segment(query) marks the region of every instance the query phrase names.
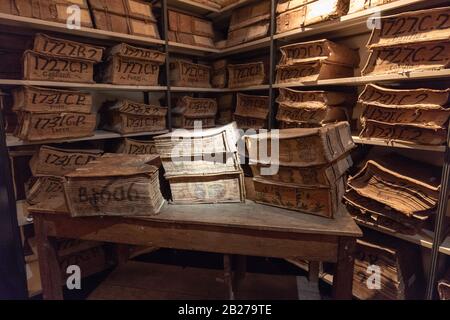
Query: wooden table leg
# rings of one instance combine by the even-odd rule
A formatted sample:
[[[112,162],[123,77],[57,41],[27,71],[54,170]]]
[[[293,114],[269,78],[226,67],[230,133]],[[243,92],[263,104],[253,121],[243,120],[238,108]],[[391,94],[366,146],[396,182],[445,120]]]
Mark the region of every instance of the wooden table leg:
[[[354,269],[354,257],[353,255],[356,243],[356,240],[353,238],[341,237],[339,240],[337,261],[334,274],[333,281],[333,295],[334,299],[343,300],[351,300],[353,296],[352,295],[353,275]]]
[[[55,240],[52,238],[47,236],[46,227],[43,217],[37,214],[34,218],[34,225],[40,272],[43,294],[43,298],[47,300],[63,300],[63,292],[61,272],[56,249]]]

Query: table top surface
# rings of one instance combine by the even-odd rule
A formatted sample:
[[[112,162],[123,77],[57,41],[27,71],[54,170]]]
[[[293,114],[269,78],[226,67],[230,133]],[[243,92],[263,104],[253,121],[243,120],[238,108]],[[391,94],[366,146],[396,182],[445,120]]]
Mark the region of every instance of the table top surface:
[[[257,204],[251,201],[246,201],[246,203],[179,205],[166,204],[158,215],[147,217],[118,217],[104,216],[100,219],[113,219],[121,223],[154,222],[170,223],[176,225],[181,225],[185,224],[236,228],[240,228],[249,230],[272,231],[294,233],[331,235],[357,237],[363,236],[361,230],[343,207],[334,219],[326,218],[266,205]],[[67,215],[67,213],[60,213],[50,212],[43,209],[33,208],[29,211],[34,214],[50,214]],[[70,218],[68,215],[67,219],[86,219],[89,223],[93,223],[101,217]]]

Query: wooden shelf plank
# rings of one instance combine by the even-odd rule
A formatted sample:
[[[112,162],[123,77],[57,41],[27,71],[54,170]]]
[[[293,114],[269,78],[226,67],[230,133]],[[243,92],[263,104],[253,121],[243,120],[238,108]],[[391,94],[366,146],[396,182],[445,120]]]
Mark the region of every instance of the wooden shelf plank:
[[[410,80],[438,79],[443,78],[450,78],[450,69],[443,69],[445,70],[429,71],[418,71],[400,74],[388,74],[368,76],[351,77],[303,82],[298,82],[278,84],[273,85],[274,88],[306,87],[322,85],[325,86],[337,85],[346,86],[351,86],[364,85],[369,83],[390,82],[394,82]]]
[[[169,89],[173,92],[206,92],[219,93],[224,92],[225,89],[215,88],[205,88],[187,87],[172,87]]]
[[[224,93],[225,92],[234,92],[249,91],[268,90],[269,90],[269,85],[255,85],[257,86],[253,86],[238,88],[228,88],[222,89]]]
[[[219,53],[213,58],[217,58],[233,54],[250,51],[253,50],[263,48],[270,46],[270,37],[265,37],[260,39],[259,39],[245,43],[230,47],[227,47],[219,51]]]
[[[20,146],[31,145],[43,144],[56,143],[61,143],[83,141],[98,140],[118,138],[127,137],[132,137],[154,135],[158,135],[163,134],[168,132],[168,130],[164,130],[155,132],[148,132],[125,134],[121,134],[113,132],[102,130],[96,130],[94,135],[89,137],[56,140],[44,141],[24,141],[16,137],[11,135],[7,135],[6,141],[8,147]]]
[[[201,15],[212,13],[220,13],[221,9],[219,5],[216,7],[190,0],[168,0],[168,6],[174,8],[187,11],[198,14],[203,14]]]
[[[27,29],[31,28],[36,30],[57,32],[67,34],[83,37],[105,40],[114,41],[147,46],[160,45],[164,45],[165,41],[163,40],[140,36],[119,33],[84,27],[77,29],[68,29],[66,24],[38,19],[0,13],[0,24],[17,27],[27,28]]]
[[[352,135],[353,141],[357,144],[370,145],[387,147],[400,148],[418,150],[430,151],[441,152],[445,152],[445,146],[421,145],[408,142],[396,142],[383,139],[371,138],[362,138],[358,136],[354,135],[353,137]]]
[[[171,41],[168,42],[169,46],[169,52],[182,53],[184,54],[197,55],[203,56],[209,54],[217,54],[221,52],[222,51],[218,49],[205,47],[195,46],[187,44]]]
[[[58,82],[52,81],[38,81],[26,80],[0,79],[0,86],[38,86],[47,87],[66,88],[70,88],[83,90],[98,91],[112,91],[116,90],[125,91],[163,91],[167,90],[167,86],[143,86],[121,85],[117,85],[98,83],[91,84],[83,83]]]

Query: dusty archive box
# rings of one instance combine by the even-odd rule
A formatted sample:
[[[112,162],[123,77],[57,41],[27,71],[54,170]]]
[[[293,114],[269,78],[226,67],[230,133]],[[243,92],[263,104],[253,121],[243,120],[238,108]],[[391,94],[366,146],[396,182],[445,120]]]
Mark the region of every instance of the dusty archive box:
[[[100,47],[64,39],[51,37],[43,34],[35,34],[33,50],[28,50],[23,53],[24,64],[23,71],[25,80],[43,80],[69,82],[93,83],[94,64],[100,62],[102,58],[104,48]]]
[[[40,147],[39,151],[33,155],[29,165],[32,172],[33,176],[61,176],[75,169],[83,166],[90,162],[99,158],[104,152],[100,150],[86,149],[87,150],[79,149],[62,149],[44,145]]]
[[[265,127],[267,123],[267,119],[269,111],[269,97],[267,96],[246,95],[238,92],[236,100],[236,109],[233,116],[237,124],[238,128],[245,129],[261,129]]]
[[[264,0],[265,1],[256,2],[237,9],[233,10],[230,23],[228,30],[227,45],[229,47],[248,42],[267,36],[269,32],[270,18],[270,12],[271,6],[270,1]]]
[[[98,29],[120,33],[153,38],[159,39],[160,37],[155,16],[153,15],[151,3],[137,0],[88,0],[95,24],[95,27]]]
[[[93,135],[97,122],[97,117],[96,113],[92,113],[92,99],[90,94],[74,91],[50,89],[35,87],[22,87],[12,91],[14,99],[13,108],[17,115],[18,125],[15,135],[21,139],[31,141],[53,140],[55,139],[84,137]]]
[[[216,203],[243,202],[245,197],[243,174],[240,168],[236,145],[238,139],[237,124],[233,123],[223,127],[199,131],[183,132],[175,132],[161,136],[155,137],[157,149],[161,157],[166,174],[172,193],[172,199],[175,204]]]
[[[354,147],[348,123],[342,122],[337,124],[320,128],[308,129],[288,129],[277,132],[259,134],[246,136],[246,142],[249,154],[250,163],[255,176],[254,181],[257,202],[330,218],[338,211],[342,197],[345,191],[345,173],[351,165],[351,161],[346,154]],[[272,147],[273,139],[278,141],[278,154]],[[263,157],[259,148],[267,148],[268,157]],[[279,167],[275,174],[267,168],[274,165]]]
[[[158,82],[160,65],[165,63],[165,54],[159,51],[136,47],[123,43],[113,47],[108,51],[106,60],[102,66],[100,77],[104,83],[123,85],[157,86]]]
[[[422,294],[424,282],[423,275],[423,271],[420,263],[412,263],[413,261],[420,262],[421,258],[420,250],[416,245],[394,238],[379,234],[365,233],[365,238],[357,240],[354,256],[355,257],[353,279],[353,295],[361,300],[395,300],[418,299],[423,298]],[[372,289],[368,286],[368,282],[374,284],[369,278],[373,273],[370,266],[375,266],[379,268],[380,272],[380,288],[376,289]]]
[[[66,24],[71,14],[67,9],[72,5],[76,5],[81,9],[80,14],[81,12],[80,20],[81,26],[90,28],[94,27],[92,21],[87,2],[86,0],[10,0],[3,0],[0,4],[0,12],[4,13],[17,15],[30,18],[33,18],[62,23]]]
[[[398,73],[429,70],[439,70],[447,68],[450,60],[449,52],[450,28],[450,23],[447,21],[442,21],[442,17],[448,16],[449,7],[443,7],[402,13],[396,15],[379,18],[374,22],[381,27],[373,30],[367,46],[371,51],[367,63],[362,71],[362,75],[368,75]],[[392,26],[402,24],[400,29]]]
[[[356,218],[376,225],[384,229],[393,230],[404,233],[416,233],[429,218],[437,204],[440,187],[440,170],[436,167],[396,155],[390,154],[383,157],[378,157],[372,160],[368,160],[362,169],[354,176],[348,179],[348,189],[344,198],[350,211]]]
[[[299,127],[304,125],[309,126],[320,126],[329,123],[344,121],[350,121],[351,117],[352,106],[355,102],[353,95],[347,93],[327,91],[300,91],[284,88],[280,88],[278,97],[276,101],[279,104],[276,118],[280,123],[297,124]]]
[[[282,56],[278,65],[276,79],[277,83],[285,83],[307,81],[312,81],[353,76],[353,70],[359,63],[359,56],[355,51],[345,46],[330,41],[325,39],[288,45],[280,48]]]
[[[266,81],[267,77],[267,66],[263,61],[253,62],[241,64],[228,64],[228,74],[229,78],[228,85],[229,88],[236,88],[254,86],[261,85]]]
[[[215,127],[215,120],[218,108],[216,99],[207,98],[194,98],[187,96],[185,96],[178,100],[176,108],[172,109],[173,121],[173,126],[177,128],[193,129],[196,125],[204,128]]]
[[[114,154],[105,154],[105,155],[81,168],[66,174],[64,178],[64,190],[71,217],[106,215],[135,216],[145,216],[158,214],[164,203],[160,190],[158,171],[159,159],[158,155],[136,155]]]
[[[167,107],[163,107],[144,104],[128,100],[120,100],[111,106],[104,106],[108,109],[104,113],[104,121],[103,126],[108,130],[114,131],[123,134],[143,132],[156,132],[166,130],[167,127],[166,122],[166,116],[168,111]]]
[[[168,10],[168,25],[169,29],[168,36],[169,40],[172,41],[191,45],[214,48],[214,32],[212,22],[208,20],[199,18],[194,16],[171,10]]]
[[[155,143],[153,140],[140,140],[128,138],[125,138],[120,144],[118,150],[117,148],[117,153],[121,153],[133,155],[138,155],[157,154]]]
[[[364,107],[360,120],[362,127],[361,136],[367,138],[377,138],[395,141],[402,141],[420,144],[435,145],[444,144],[446,140],[447,125],[450,114],[450,110],[448,110],[450,90],[438,90],[422,88],[418,89],[392,89],[370,84],[366,86],[364,90],[359,97],[359,101]]]
[[[170,62],[170,77],[171,85],[175,86],[186,87],[200,87],[211,88],[211,67],[201,64],[196,64],[183,60],[176,60]]]
[[[277,9],[277,33],[280,33],[288,31],[328,20],[335,19],[347,14],[349,6],[349,0],[283,0],[278,2]]]

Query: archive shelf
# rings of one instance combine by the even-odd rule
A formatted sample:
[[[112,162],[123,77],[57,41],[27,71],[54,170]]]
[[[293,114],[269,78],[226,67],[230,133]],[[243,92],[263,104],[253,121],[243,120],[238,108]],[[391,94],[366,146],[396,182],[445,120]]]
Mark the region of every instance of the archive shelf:
[[[264,90],[269,92],[273,106],[275,89],[286,87],[343,86],[353,87],[373,83],[396,83],[406,81],[450,78],[450,70],[431,71],[375,76],[355,77],[286,84],[276,84],[273,78],[276,64],[275,57],[276,44],[282,44],[310,40],[313,36],[317,39],[329,36],[336,37],[357,35],[369,32],[367,24],[368,18],[383,15],[398,13],[408,10],[427,8],[444,4],[448,4],[448,0],[399,0],[377,7],[344,16],[338,19],[275,35],[275,0],[272,0],[271,31],[269,36],[236,46],[219,49],[195,46],[169,41],[166,36],[168,31],[167,14],[168,6],[207,16],[216,20],[225,18],[234,9],[256,0],[243,0],[222,9],[218,9],[189,0],[161,0],[163,26],[162,39],[155,39],[88,28],[68,29],[65,24],[0,13],[0,25],[70,35],[86,39],[96,39],[101,42],[124,42],[134,45],[149,47],[158,47],[166,52],[169,62],[171,53],[183,54],[211,59],[230,56],[242,53],[269,48],[271,57],[270,72],[271,79],[267,85],[232,89],[173,87],[169,84],[160,86],[131,86],[103,84],[99,83],[91,84],[0,79],[0,87],[20,86],[24,85],[74,89],[95,91],[166,92],[170,111],[170,92],[217,93]],[[411,236],[395,234],[396,237],[432,250],[432,258],[431,275],[428,282],[429,286],[427,297],[431,298],[436,280],[434,276],[438,254],[450,255],[450,237],[444,237],[441,223],[436,223],[435,232],[425,232],[421,235]],[[62,141],[48,141],[30,142],[22,141],[12,136],[1,136],[0,147],[2,153],[7,154],[10,147],[52,143],[110,139],[161,134],[167,131],[123,135],[98,129],[94,136]],[[450,153],[447,146],[429,146],[392,142],[376,139],[365,139],[354,136],[354,141],[359,144],[439,152],[444,154],[446,160],[443,171],[443,182],[449,180],[450,172]],[[1,203],[3,211],[14,215],[14,219],[0,215],[0,223],[11,227],[8,232],[17,229],[17,215],[20,211],[20,204],[9,200]],[[437,215],[441,218],[445,215],[446,204],[440,206]],[[0,168],[9,168],[8,162],[0,156]],[[12,190],[10,181],[2,182],[1,187],[5,186],[10,194]],[[387,234],[386,230],[364,224],[364,226]],[[269,117],[272,122],[275,114],[271,107]],[[443,187],[442,194],[447,195],[447,189]],[[332,282],[332,276],[327,275],[328,282]],[[169,115],[169,129],[171,129],[171,120]],[[17,239],[17,234],[10,235]]]

